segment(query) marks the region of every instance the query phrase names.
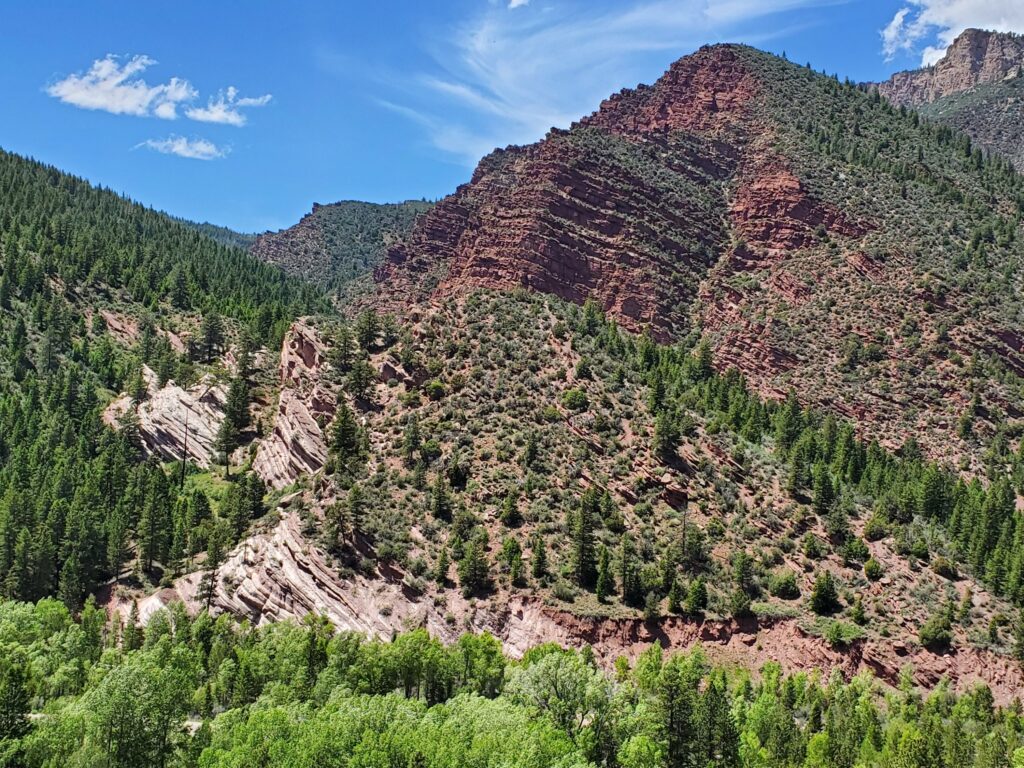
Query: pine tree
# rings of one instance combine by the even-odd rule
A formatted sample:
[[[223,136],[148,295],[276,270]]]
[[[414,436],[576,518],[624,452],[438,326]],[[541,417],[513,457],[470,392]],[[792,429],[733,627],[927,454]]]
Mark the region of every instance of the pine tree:
[[[346,387],[349,393],[358,400],[367,401],[371,400],[371,388],[376,378],[376,372],[365,357],[360,356],[352,363],[346,379]]]
[[[668,594],[668,611],[673,614],[682,614],[684,601],[686,597],[681,581],[679,579],[675,579]]]
[[[123,630],[122,641],[123,649],[126,651],[136,650],[142,646],[142,629],[139,622],[139,612],[137,602],[133,600],[128,619]]]
[[[220,352],[225,340],[223,319],[216,311],[205,313],[202,321],[200,331],[200,343],[204,362],[210,363]]]
[[[652,448],[653,454],[663,462],[670,463],[676,460],[680,436],[677,421],[674,415],[666,411],[661,411],[656,418]]]
[[[512,536],[506,536],[503,540],[500,556],[501,563],[504,563],[509,570],[509,581],[513,586],[517,586],[521,584],[522,576],[522,551],[519,542]]]
[[[369,351],[375,347],[380,333],[380,320],[376,313],[371,309],[367,309],[358,315],[355,325],[355,336],[358,343],[363,349]]]
[[[540,534],[536,534],[533,539],[531,561],[531,574],[534,579],[540,581],[544,580],[547,576],[548,568],[546,548],[544,540]]]
[[[448,552],[445,547],[441,547],[434,569],[434,580],[438,585],[443,587],[447,582],[447,576],[450,564]]]
[[[362,459],[363,453],[363,440],[362,431],[356,421],[354,413],[343,399],[339,399],[337,411],[331,433],[331,450],[339,460],[341,466],[347,473],[354,470],[358,461]]]
[[[245,379],[239,375],[232,379],[227,395],[225,407],[225,419],[231,421],[236,431],[240,432],[249,426],[251,419],[249,411],[250,394],[248,385]]]
[[[230,472],[231,454],[234,450],[239,445],[240,437],[237,427],[232,420],[228,418],[224,418],[221,423],[215,438],[214,447],[221,455],[223,462],[226,477],[230,476]]]
[[[596,586],[596,596],[599,602],[603,603],[614,590],[614,580],[611,572],[609,551],[605,545],[602,545],[599,552],[597,577]]]
[[[403,461],[406,467],[410,468],[414,466],[416,462],[416,453],[420,448],[422,440],[419,428],[419,423],[415,414],[410,414],[407,420],[405,429],[403,433],[402,449]]]
[[[584,492],[579,508],[573,516],[571,528],[572,546],[572,567],[577,584],[586,590],[593,587],[597,574],[594,535],[595,520],[598,514],[598,497],[595,489],[589,488]]]
[[[71,611],[77,611],[81,604],[86,589],[83,577],[81,565],[77,551],[72,551],[65,560],[61,569],[58,587],[58,596]]]
[[[828,467],[821,460],[814,466],[813,475],[813,506],[815,513],[822,517],[827,514],[835,500],[835,493]]]
[[[431,490],[430,508],[432,516],[436,519],[441,520],[450,520],[452,515],[452,502],[446,479],[442,473],[438,473]]]
[[[198,593],[199,599],[203,601],[208,612],[212,604],[213,598],[216,593],[218,571],[222,563],[224,555],[223,546],[223,541],[226,537],[221,524],[214,526],[209,536],[207,552],[206,569],[200,581]]]
[[[687,595],[684,606],[685,612],[691,615],[695,615],[703,612],[707,605],[708,600],[708,596],[706,584],[702,577],[698,577],[692,581],[688,589]]]
[[[347,324],[342,324],[334,334],[333,339],[328,351],[327,359],[336,375],[347,373],[351,366],[354,359],[354,340],[350,329]]]
[[[633,606],[639,605],[643,597],[636,551],[632,537],[627,533],[622,536],[620,558],[620,580],[622,597],[624,602]]]
[[[485,591],[490,585],[490,568],[487,557],[483,536],[476,535],[466,544],[463,556],[458,565],[459,582],[466,597]]]
[[[522,518],[519,512],[517,502],[517,496],[514,490],[510,490],[506,495],[499,515],[499,519],[504,526],[511,528],[519,526],[522,522]]]
[[[128,516],[124,504],[117,504],[107,521],[107,551],[108,565],[115,577],[115,581],[119,581],[122,568],[127,557],[128,535]]]
[[[814,612],[820,615],[827,615],[836,612],[840,606],[837,586],[835,580],[830,571],[825,570],[816,577],[811,596],[811,607]]]

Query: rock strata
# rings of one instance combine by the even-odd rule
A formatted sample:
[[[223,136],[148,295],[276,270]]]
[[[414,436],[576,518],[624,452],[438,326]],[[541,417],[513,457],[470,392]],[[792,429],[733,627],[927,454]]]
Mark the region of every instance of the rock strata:
[[[280,391],[271,434],[259,443],[252,468],[273,488],[282,488],[294,482],[304,474],[313,474],[322,468],[328,457],[324,426],[330,421],[336,406],[335,396],[321,376],[326,360],[327,346],[314,328],[304,321],[296,321],[284,337],[279,370]]]

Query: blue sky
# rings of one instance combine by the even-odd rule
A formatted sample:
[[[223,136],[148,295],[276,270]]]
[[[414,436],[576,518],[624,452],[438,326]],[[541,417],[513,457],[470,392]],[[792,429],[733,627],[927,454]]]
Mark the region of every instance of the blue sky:
[[[935,58],[951,38],[968,25],[1024,31],[1024,3],[1019,0],[472,0],[330,2],[313,0],[161,3],[27,0],[5,4],[0,32],[0,146],[47,162],[174,214],[254,232],[293,224],[313,203],[349,199],[383,201],[442,196],[469,178],[476,160],[493,147],[536,140],[552,125],[564,126],[616,90],[656,79],[673,60],[710,41],[746,42],[855,80],[877,79]]]

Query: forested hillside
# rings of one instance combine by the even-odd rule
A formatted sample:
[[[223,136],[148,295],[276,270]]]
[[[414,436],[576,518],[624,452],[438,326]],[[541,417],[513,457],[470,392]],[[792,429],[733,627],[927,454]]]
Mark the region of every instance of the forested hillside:
[[[314,204],[313,210],[292,227],[276,232],[268,232],[257,236],[250,251],[262,261],[279,266],[288,273],[326,288],[343,291],[354,279],[366,275],[383,260],[387,248],[407,235],[420,215],[432,208],[430,202],[410,200],[401,203],[379,204],[356,201],[343,201],[326,205]]]
[[[110,393],[128,389],[143,399],[142,365],[157,369],[161,384],[171,379],[186,383],[231,345],[257,347],[250,339],[278,340],[295,314],[324,307],[318,292],[253,259],[243,251],[221,245],[179,222],[49,167],[5,153],[0,156],[0,455],[0,590],[9,598],[33,600],[56,594],[74,609],[104,581],[119,575],[134,553],[145,571],[164,559],[186,510],[200,516],[210,505],[194,496],[179,497],[179,484],[156,461],[146,461],[129,414],[121,431],[114,432],[100,420]],[[106,319],[131,317],[138,341],[128,348]]]

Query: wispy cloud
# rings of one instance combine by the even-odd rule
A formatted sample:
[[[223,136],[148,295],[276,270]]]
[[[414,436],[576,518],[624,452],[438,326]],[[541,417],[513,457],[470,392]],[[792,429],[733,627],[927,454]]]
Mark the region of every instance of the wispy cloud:
[[[188,81],[174,77],[164,84],[150,85],[138,75],[156,62],[147,56],[139,55],[124,60],[109,53],[105,58],[95,60],[87,71],[69,75],[47,88],[47,93],[65,103],[85,109],[106,111],[110,113],[176,119],[178,106],[195,98],[197,93]]]
[[[210,97],[206,107],[194,107],[187,109],[185,113],[188,118],[202,122],[225,124],[240,127],[246,125],[247,119],[241,108],[261,107],[269,103],[272,97],[268,94],[258,97],[239,97],[237,89],[229,86],[225,91],[219,92],[216,97]]]
[[[1024,3],[1019,0],[909,0],[906,5],[898,10],[889,23],[881,32],[884,54],[888,60],[902,52],[920,52],[922,66],[929,66],[940,59],[949,45],[965,29],[972,27],[1007,32],[1024,32]]]
[[[164,154],[170,154],[189,159],[210,160],[226,157],[228,149],[219,147],[209,140],[200,138],[189,139],[184,137],[173,135],[163,139],[150,139],[137,145],[136,148],[143,147],[151,149]]]
[[[757,33],[753,27],[765,28],[764,18],[785,12],[832,4],[837,0],[635,0],[597,12],[591,3],[569,1],[535,7],[519,0],[495,4],[428,49],[435,66],[415,74],[401,73],[389,81],[388,108],[421,125],[432,145],[471,164],[493,147],[537,140],[552,126],[564,127],[588,112],[613,91],[659,74],[666,64],[703,43],[730,36],[756,43],[791,30],[775,23],[772,33]]]
[[[509,0],[508,5],[508,9],[514,9],[528,5],[530,0]]]

